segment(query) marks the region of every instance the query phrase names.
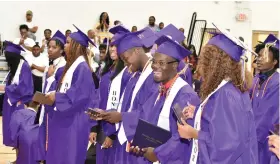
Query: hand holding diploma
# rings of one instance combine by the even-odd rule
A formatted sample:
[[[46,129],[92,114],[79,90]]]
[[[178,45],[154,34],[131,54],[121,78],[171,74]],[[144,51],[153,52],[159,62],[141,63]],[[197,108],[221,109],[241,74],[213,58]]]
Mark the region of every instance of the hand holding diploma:
[[[90,117],[90,119],[98,121],[98,120],[102,120],[103,118],[101,116],[102,113],[105,113],[105,111],[101,109],[95,108],[94,109],[90,108],[86,111],[86,115],[87,113]]]
[[[151,162],[157,162],[158,160],[155,153],[154,152],[154,148],[150,147],[146,148],[142,148],[140,151],[140,148],[138,146],[134,147],[135,146],[131,146],[129,150],[129,152],[137,156],[142,156],[149,160]]]
[[[178,129],[179,134],[181,138],[190,139],[195,138],[193,139],[197,139],[198,137],[198,131],[188,124],[187,124],[183,118],[181,118],[181,122],[184,124],[182,125],[179,123],[177,123]]]
[[[108,122],[113,123],[118,123],[122,120],[122,116],[121,113],[120,113],[116,111],[107,111],[109,112],[105,112],[101,114],[102,119]]]

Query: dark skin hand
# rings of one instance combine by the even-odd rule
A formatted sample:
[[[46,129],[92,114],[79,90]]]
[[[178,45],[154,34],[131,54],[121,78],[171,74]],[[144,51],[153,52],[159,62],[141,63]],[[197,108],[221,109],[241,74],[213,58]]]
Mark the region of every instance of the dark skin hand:
[[[122,120],[122,116],[121,113],[120,113],[116,111],[111,111],[104,113],[100,114],[100,118],[101,116],[103,121],[104,120],[111,123],[118,123]]]
[[[158,160],[154,152],[154,148],[150,147],[141,149],[140,151],[140,148],[138,146],[134,147],[135,146],[131,146],[129,150],[129,152],[135,155],[136,156],[142,156],[149,160],[151,162],[157,162]]]

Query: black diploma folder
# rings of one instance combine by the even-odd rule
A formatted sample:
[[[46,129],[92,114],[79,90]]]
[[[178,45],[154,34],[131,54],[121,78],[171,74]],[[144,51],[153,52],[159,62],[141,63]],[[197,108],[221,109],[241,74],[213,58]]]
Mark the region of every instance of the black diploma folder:
[[[46,94],[36,91],[36,92],[33,97],[32,100],[32,101],[37,102],[41,104],[43,104],[51,106],[55,103],[46,98]]]
[[[144,148],[151,147],[155,148],[165,143],[170,139],[172,135],[171,132],[168,131],[162,128],[152,124],[148,122],[141,119],[140,118],[137,126],[136,131],[131,146],[137,146],[140,148]]]

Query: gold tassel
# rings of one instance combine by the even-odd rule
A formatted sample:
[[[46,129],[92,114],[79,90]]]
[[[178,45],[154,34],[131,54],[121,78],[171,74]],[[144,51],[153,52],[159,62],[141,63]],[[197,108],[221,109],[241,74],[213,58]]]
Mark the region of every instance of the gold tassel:
[[[277,41],[276,39],[274,42],[265,44],[264,53],[263,51],[264,55],[263,56],[266,62],[268,62],[269,56],[269,49],[271,46],[275,46]]]

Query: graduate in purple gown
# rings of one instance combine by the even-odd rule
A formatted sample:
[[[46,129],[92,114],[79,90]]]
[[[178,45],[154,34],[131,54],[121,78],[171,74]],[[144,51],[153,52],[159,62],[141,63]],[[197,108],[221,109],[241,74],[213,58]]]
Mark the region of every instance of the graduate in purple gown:
[[[178,130],[181,137],[187,139],[192,139],[192,147],[190,159],[190,164],[222,164],[257,164],[258,160],[256,130],[252,108],[248,91],[250,82],[248,77],[249,73],[245,73],[245,68],[242,69],[242,64],[245,65],[246,57],[242,56],[249,48],[242,42],[234,37],[226,30],[219,28],[217,30],[222,32],[212,37],[202,51],[198,64],[199,70],[203,80],[200,92],[202,102],[196,111],[194,123],[194,128],[185,122],[183,126],[178,124]]]
[[[39,105],[38,103],[31,101],[27,106],[27,108],[18,110],[13,113],[11,119],[10,125],[11,133],[11,137],[12,141],[16,144],[16,148],[18,149],[18,153],[16,163],[19,164],[37,164],[35,157],[36,152],[37,150],[33,148],[37,141],[39,129],[38,124],[34,124],[35,119],[36,115]]]
[[[260,74],[257,74],[254,79],[254,82],[251,93],[251,97],[254,115],[256,124],[258,141],[259,161],[260,164],[265,163],[269,163],[272,154],[269,150],[267,136],[269,135],[269,131],[273,128],[274,124],[279,124],[279,74],[276,70],[279,66],[279,41],[274,35],[270,34],[264,42],[256,46],[256,53],[258,53],[257,62],[257,68],[260,72]]]
[[[5,56],[7,62],[10,70],[5,87],[1,87],[1,90],[5,90],[5,94],[3,102],[3,144],[12,147],[16,146],[11,139],[11,132],[9,127],[10,121],[11,116],[13,112],[19,109],[24,109],[24,103],[28,102],[32,99],[33,93],[33,88],[32,75],[31,70],[28,64],[20,54],[23,49],[18,45],[16,45],[10,42],[6,41]]]
[[[64,46],[66,42],[66,37],[58,30],[53,36],[49,42],[48,47],[48,56],[50,61],[50,65],[47,69],[46,67],[43,77],[43,93],[47,93],[51,91],[55,91],[57,86],[57,83],[61,76],[63,71],[63,69],[66,63],[64,56]],[[43,161],[45,160],[46,150],[46,142],[47,142],[46,138],[47,128],[46,130],[47,122],[51,121],[51,116],[47,112],[53,110],[54,106],[42,105],[41,109],[39,113],[40,117],[39,118],[39,130],[38,141],[35,147],[37,150],[37,155],[36,159],[39,161]]]
[[[47,94],[48,99],[54,102],[55,108],[48,112],[52,115],[52,117],[48,125],[48,139],[46,159],[46,163],[58,164],[81,164],[85,163],[88,142],[88,138],[90,130],[90,122],[86,113],[93,100],[96,96],[94,95],[95,91],[95,87],[90,66],[89,65],[87,48],[89,44],[94,44],[84,33],[75,26],[78,31],[73,33],[68,37],[65,45],[65,49],[67,62],[57,86],[57,91]]]
[[[135,111],[135,117],[128,117],[124,116],[122,119],[124,123],[126,122],[125,130],[126,132],[130,131],[131,136],[126,135],[130,142],[133,138],[138,120],[140,118],[171,132],[172,136],[167,142],[156,148],[149,147],[141,150],[137,147],[130,147],[130,152],[138,155],[142,151],[144,157],[137,157],[137,163],[149,163],[158,161],[163,164],[169,164],[174,163],[183,164],[188,161],[189,145],[189,141],[180,139],[177,129],[177,119],[172,109],[172,108],[176,103],[183,107],[189,104],[196,106],[200,104],[199,98],[190,85],[183,80],[177,73],[177,68],[180,60],[181,60],[191,53],[180,45],[166,36],[161,36],[156,42],[158,47],[152,60],[153,75],[155,82],[161,83],[158,91],[154,92],[144,104],[137,107],[142,108],[141,113]]]

